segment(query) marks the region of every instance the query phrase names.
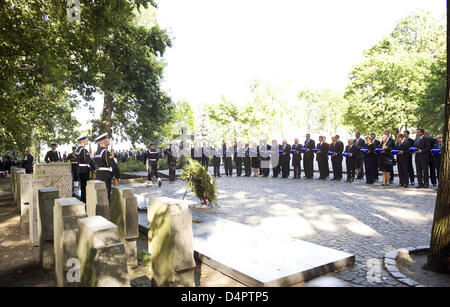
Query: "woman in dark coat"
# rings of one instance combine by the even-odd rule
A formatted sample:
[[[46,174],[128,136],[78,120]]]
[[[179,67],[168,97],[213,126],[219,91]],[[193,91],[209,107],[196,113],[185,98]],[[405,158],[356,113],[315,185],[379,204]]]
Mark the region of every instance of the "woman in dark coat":
[[[374,184],[378,169],[377,168],[377,157],[375,153],[376,146],[375,145],[372,141],[373,141],[371,137],[367,136],[365,139],[366,143],[364,147],[367,148],[368,152],[364,155],[364,161],[366,172],[366,183],[369,184]]]
[[[257,147],[256,143],[254,143],[252,148],[250,148],[251,164],[253,170],[254,176],[254,177],[258,177],[259,173],[260,165],[260,159],[259,146]]]
[[[385,134],[382,138],[382,141],[380,146],[382,150],[379,156],[379,167],[382,173],[382,179],[383,177],[382,186],[386,186],[389,185],[390,177],[390,172],[391,166],[389,162],[393,160],[393,156],[391,152],[392,148],[388,143],[388,138]]]

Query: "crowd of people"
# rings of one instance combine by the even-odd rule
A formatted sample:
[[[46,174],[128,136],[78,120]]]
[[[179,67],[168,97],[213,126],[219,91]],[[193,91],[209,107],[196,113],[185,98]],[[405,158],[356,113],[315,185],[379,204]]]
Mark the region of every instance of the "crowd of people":
[[[355,132],[355,138],[348,139],[345,146],[338,135],[332,136],[329,144],[325,136],[320,136],[317,143],[307,134],[304,143],[300,144],[297,138],[292,145],[285,140],[279,145],[275,139],[270,145],[265,140],[249,145],[249,143],[242,144],[223,141],[221,145],[217,144],[212,147],[195,144],[191,150],[191,157],[196,160],[204,166],[208,167],[212,156],[213,173],[215,177],[220,177],[220,165],[224,166],[226,176],[232,176],[233,172],[232,160],[234,162],[237,176],[256,176],[269,177],[271,169],[273,177],[289,178],[292,167],[294,172],[294,179],[300,179],[303,171],[305,179],[313,179],[314,161],[316,161],[319,169],[319,180],[325,180],[333,174],[332,180],[339,181],[343,179],[342,166],[345,160],[347,175],[345,182],[351,183],[365,178],[367,184],[373,184],[380,181],[379,175],[381,171],[381,186],[387,186],[393,183],[394,175],[394,166],[397,166],[400,187],[414,186],[417,177],[417,188],[428,188],[432,184],[435,188],[438,183],[438,178],[442,145],[443,139],[441,134],[433,138],[429,132],[419,127],[416,132],[416,138],[412,139],[408,130],[391,137],[390,131],[386,130],[379,141],[374,132],[363,138],[359,132]],[[331,158],[331,170],[328,164]]]
[[[320,136],[317,143],[307,134],[303,144],[296,138],[291,146],[285,139],[280,145],[275,139],[268,145],[266,140],[260,140],[259,144],[255,143],[222,142],[213,146],[200,145],[196,143],[183,149],[183,143],[176,145],[172,144],[166,149],[160,147],[156,150],[155,143],[151,143],[148,149],[108,151],[109,139],[103,135],[96,140],[99,145],[92,160],[86,147],[88,143],[86,135],[78,139],[79,147],[74,146],[71,153],[62,155],[56,150],[57,144],[53,142],[44,159],[46,163],[55,162],[70,162],[72,166],[73,181],[81,182],[82,199],[85,195],[86,181],[96,176],[92,173],[99,170],[100,177],[106,177],[108,191],[111,191],[111,178],[119,179],[120,175],[117,161],[139,160],[147,166],[149,183],[155,178],[161,187],[161,181],[157,172],[159,158],[167,158],[169,167],[169,180],[174,181],[178,158],[190,156],[204,167],[213,166],[213,176],[220,177],[220,165],[224,166],[226,176],[232,176],[235,168],[237,176],[269,177],[271,170],[273,177],[289,178],[292,168],[294,173],[293,179],[305,178],[314,179],[314,161],[317,162],[319,173],[317,180],[327,180],[332,173],[332,180],[339,181],[343,179],[343,169],[344,157],[347,174],[345,182],[351,183],[365,178],[367,184],[379,183],[379,173],[381,172],[381,185],[387,186],[393,183],[395,165],[398,172],[399,186],[404,187],[414,186],[417,177],[417,188],[429,188],[430,182],[434,187],[438,184],[439,170],[443,140],[442,134],[432,138],[429,132],[419,127],[413,140],[407,130],[392,137],[387,129],[379,141],[374,133],[364,137],[357,131],[354,138],[348,139],[345,146],[338,135],[332,136],[329,144],[325,136]],[[22,166],[29,174],[33,172],[33,157],[27,149],[19,162],[11,151],[0,157],[0,176],[5,176],[12,166]],[[331,170],[328,164],[331,158]]]

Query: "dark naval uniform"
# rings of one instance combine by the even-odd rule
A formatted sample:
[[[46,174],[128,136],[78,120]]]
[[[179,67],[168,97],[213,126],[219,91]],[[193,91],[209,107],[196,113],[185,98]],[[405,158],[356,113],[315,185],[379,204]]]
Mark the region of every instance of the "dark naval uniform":
[[[106,148],[99,146],[94,157],[94,161],[96,170],[96,179],[100,180],[105,182],[108,193],[108,199],[110,200],[111,193],[112,189],[112,181],[113,177],[119,180],[120,176],[120,172],[118,167],[110,151]]]
[[[58,162],[62,161],[61,155],[60,155],[59,151],[55,150],[56,151],[50,150],[46,153],[45,159],[44,159],[46,163],[54,162]]]
[[[148,181],[151,181],[153,177],[159,179],[159,178],[157,170],[157,162],[160,158],[160,154],[157,150],[153,148],[154,149],[148,149],[145,154],[144,159],[145,162],[148,167]],[[159,185],[161,185],[160,182],[159,180]]]
[[[77,173],[78,179],[80,186],[81,195],[80,199],[82,202],[86,202],[86,188],[87,182],[90,178],[90,171],[95,171],[95,166],[93,161],[87,149],[83,146],[78,146],[76,150],[76,158],[78,163],[77,168]]]
[[[171,181],[175,181],[176,175],[176,169],[177,159],[175,155],[172,152],[171,148],[167,148],[165,152],[167,157],[167,160],[169,168],[169,180]]]
[[[33,172],[33,161],[34,159],[32,155],[30,154],[26,154],[28,155],[25,155],[23,160],[22,163],[22,168],[25,168],[26,172],[26,174],[32,174]]]

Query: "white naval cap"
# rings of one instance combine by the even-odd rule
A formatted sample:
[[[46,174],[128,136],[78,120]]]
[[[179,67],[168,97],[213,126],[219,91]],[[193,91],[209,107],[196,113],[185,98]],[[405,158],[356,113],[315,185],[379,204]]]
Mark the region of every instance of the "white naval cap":
[[[87,135],[84,135],[80,136],[78,139],[77,137],[77,141],[81,141],[82,140],[87,139]]]
[[[97,143],[107,138],[108,138],[108,134],[106,133],[105,133],[101,135],[95,139],[95,143],[96,141]]]

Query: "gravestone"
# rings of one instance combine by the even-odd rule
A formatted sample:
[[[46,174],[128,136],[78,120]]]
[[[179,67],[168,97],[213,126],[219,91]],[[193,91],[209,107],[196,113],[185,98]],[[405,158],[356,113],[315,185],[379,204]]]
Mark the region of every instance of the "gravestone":
[[[55,268],[57,284],[60,287],[76,284],[70,283],[66,277],[67,271],[73,267],[67,265],[69,259],[77,257],[76,248],[77,250],[77,236],[78,230],[77,223],[77,219],[86,217],[86,205],[82,202],[75,198],[64,198],[60,199],[56,199],[54,206],[54,240],[55,262]]]
[[[95,216],[97,215],[105,217],[106,219],[110,219],[110,211],[108,197],[108,193],[106,187],[105,182],[98,180],[91,180],[87,182],[86,190],[86,194],[87,216]]]
[[[149,251],[152,256],[153,281],[156,286],[195,286],[194,279],[194,272],[195,264],[193,246],[192,216],[187,202],[181,200],[164,197],[151,199],[151,205],[147,208],[148,216],[148,229]]]
[[[13,202],[15,202],[15,181],[14,183],[15,170],[19,167],[15,166],[11,166],[10,169],[10,173],[11,189],[11,193],[13,198]]]
[[[119,232],[117,226],[101,216],[92,216],[78,219],[77,223],[78,227],[77,244],[77,256],[80,261],[81,277],[81,286],[102,287],[117,287],[130,286],[127,266],[127,262],[124,244],[120,240]]]
[[[133,188],[119,186],[112,188],[111,203],[111,221],[118,226],[119,233],[121,241],[124,244],[127,255],[127,263],[131,266],[137,266],[137,239],[139,235],[137,199]]]
[[[38,189],[43,188],[45,183],[44,180],[32,180],[32,185],[30,190],[30,194],[29,217],[29,228],[30,246],[39,246],[38,231],[38,222],[39,218],[38,205]]]
[[[30,201],[30,197],[31,193],[30,193],[32,181],[32,174],[19,174],[20,200],[20,226],[22,234],[29,234],[29,215]]]
[[[33,179],[43,179],[45,182],[45,186],[50,187],[54,187],[58,188],[59,192],[61,198],[67,198],[72,197],[72,181],[71,164],[67,163],[49,163],[45,164],[34,164]]]
[[[42,188],[38,189],[38,204],[39,214],[38,227],[39,249],[39,260],[42,265],[44,269],[52,269],[54,266],[54,227],[53,212],[54,203],[55,199],[59,198],[59,192],[57,188],[51,187],[49,188]]]
[[[21,168],[16,168],[13,173],[14,191],[13,189],[14,203],[15,207],[16,205],[17,212],[20,212],[20,183],[19,178],[21,174],[25,174],[25,169]]]

